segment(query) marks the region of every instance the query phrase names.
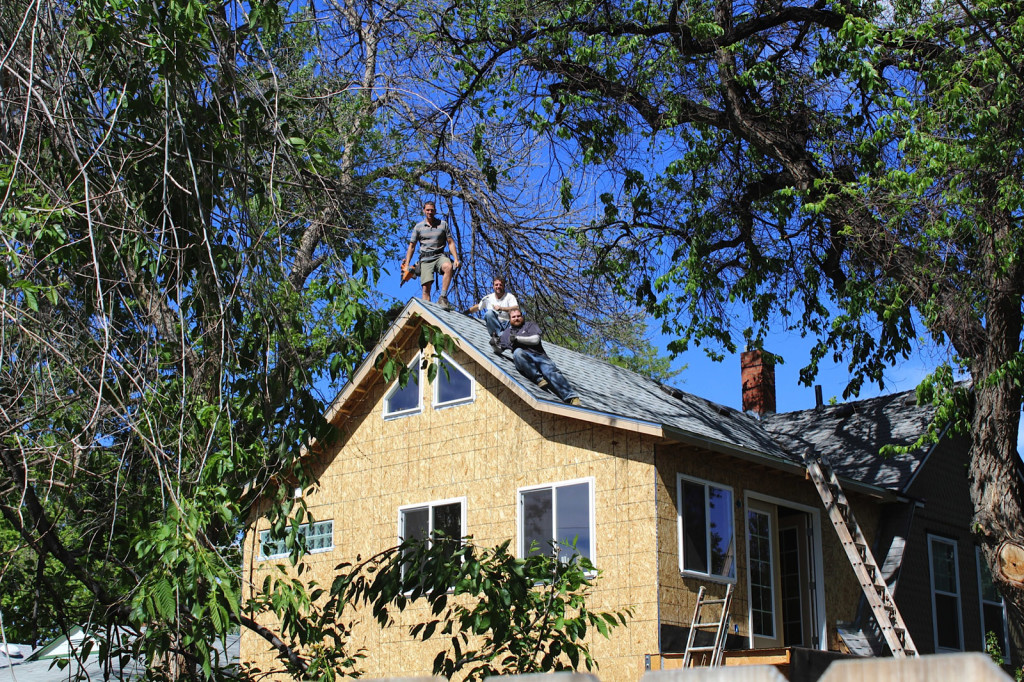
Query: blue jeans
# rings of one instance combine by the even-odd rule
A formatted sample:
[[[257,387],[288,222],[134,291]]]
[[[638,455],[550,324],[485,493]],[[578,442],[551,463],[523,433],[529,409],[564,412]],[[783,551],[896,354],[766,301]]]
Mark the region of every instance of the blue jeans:
[[[498,313],[490,309],[485,311],[484,318],[485,324],[488,330],[491,335],[500,335],[509,325],[509,321],[501,319],[498,314]]]
[[[519,347],[513,351],[513,361],[518,371],[527,378],[536,383],[542,378],[546,379],[550,384],[553,390],[564,403],[579,396],[578,395],[548,356],[523,349]]]

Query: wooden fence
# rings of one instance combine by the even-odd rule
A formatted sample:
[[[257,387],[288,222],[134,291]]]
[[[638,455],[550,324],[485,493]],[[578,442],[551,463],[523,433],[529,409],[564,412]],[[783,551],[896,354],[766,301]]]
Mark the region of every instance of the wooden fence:
[[[901,659],[873,658],[858,660],[847,659],[833,662],[817,682],[1013,682],[1012,678],[983,653],[942,654]],[[696,668],[648,671],[638,678],[638,682],[788,682],[774,666],[754,665],[750,666],[729,666],[714,668]],[[600,676],[582,673],[560,672],[543,674],[506,676],[492,679],[508,682],[600,682]],[[441,678],[388,678],[370,682],[446,682]]]

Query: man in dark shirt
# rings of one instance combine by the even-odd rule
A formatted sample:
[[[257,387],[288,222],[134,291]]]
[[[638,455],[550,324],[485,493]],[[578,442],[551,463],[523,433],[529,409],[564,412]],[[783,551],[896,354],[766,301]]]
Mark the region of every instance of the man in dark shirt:
[[[581,399],[545,352],[541,342],[542,331],[534,321],[526,322],[520,309],[516,308],[510,311],[510,326],[505,329],[499,338],[497,352],[511,350],[514,363],[519,372],[542,388],[550,387],[564,403],[579,406]]]
[[[422,289],[422,299],[430,302],[431,290],[436,272],[440,271],[442,276],[441,292],[438,303],[447,309],[451,308],[446,296],[453,273],[460,263],[455,242],[449,231],[446,221],[435,217],[436,209],[434,202],[430,201],[424,203],[423,211],[425,219],[415,225],[409,235],[407,252],[403,265],[406,269],[410,266],[416,243],[420,244],[420,278]],[[444,251],[446,243],[453,258],[448,258]]]

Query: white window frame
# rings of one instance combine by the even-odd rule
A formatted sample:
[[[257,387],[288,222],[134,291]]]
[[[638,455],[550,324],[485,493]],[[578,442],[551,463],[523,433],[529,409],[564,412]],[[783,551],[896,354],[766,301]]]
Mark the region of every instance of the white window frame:
[[[392,395],[402,389],[397,376],[394,380],[394,385],[389,388],[386,392],[382,404],[383,419],[387,420],[396,419],[421,413],[423,410],[423,393],[422,389],[423,381],[423,372],[421,366],[421,353],[417,353],[411,362],[405,366],[411,368],[415,367],[416,375],[417,397],[417,404],[415,407],[393,412],[389,412],[389,401]]]
[[[776,593],[775,574],[777,567],[777,560],[775,556],[773,514],[765,510],[750,508],[749,501],[746,509],[747,521],[751,515],[757,515],[765,518],[767,522],[768,532],[767,540],[768,544],[768,575],[769,583],[767,587],[770,594],[770,602],[768,612],[770,619],[771,633],[754,633],[753,628],[754,619],[753,592],[755,587],[753,582],[752,573],[753,558],[750,553],[751,545],[753,539],[748,522],[746,526],[748,562],[748,590],[750,594],[751,635],[768,639],[776,639],[779,635],[776,622],[778,616],[776,603],[778,598]]]
[[[434,511],[436,507],[444,506],[456,503],[460,503],[460,533],[458,539],[461,546],[467,533],[467,498],[463,496],[415,504],[403,505],[398,508],[398,537],[400,542],[406,540],[404,522],[406,512],[425,508],[429,510],[428,523],[428,545],[432,545],[432,537],[434,530]]]
[[[933,534],[927,534],[928,546],[929,574],[931,594],[932,617],[934,644],[936,653],[942,653],[960,651],[964,651],[964,635],[961,587],[960,583],[958,547],[955,539]],[[959,648],[939,647],[939,639],[937,609],[935,598],[937,594],[955,597],[956,601],[959,637]],[[954,572],[955,585],[958,591],[954,593],[936,590],[935,581],[935,567],[933,547],[937,542],[953,547]]]
[[[679,569],[682,575],[696,577],[725,584],[737,582],[737,539],[735,511],[736,501],[734,489],[730,486],[704,479],[697,478],[679,473],[677,477],[677,538],[679,550]],[[705,508],[706,518],[710,518],[708,487],[712,487],[729,492],[730,498],[729,513],[730,513],[732,557],[731,570],[732,575],[721,575],[710,572],[711,542],[709,527],[705,526],[705,546],[709,562],[708,573],[685,568],[684,546],[685,548],[683,512],[683,482],[705,486]]]
[[[433,385],[433,407],[436,409],[443,409],[471,403],[475,401],[475,393],[476,383],[472,376],[458,363],[446,353],[442,352],[440,357],[448,365],[449,371],[449,375],[453,372],[458,372],[467,378],[470,383],[470,392],[469,396],[464,397],[449,401],[441,402],[440,397],[440,391],[444,370],[441,365],[440,360],[435,360],[437,367],[437,375],[434,380]]]
[[[983,572],[990,574],[988,567],[984,560],[980,547],[975,546],[975,552],[978,582],[979,612],[981,628],[982,646],[985,647],[987,643],[987,632],[994,629],[986,626],[985,619],[985,605],[998,606],[1002,612],[1002,637],[1005,650],[1002,652],[1005,662],[1011,663],[1010,641],[1008,629],[1008,615],[1005,600],[1000,594],[998,603],[986,600],[984,595],[982,578]]]
[[[271,529],[259,531],[259,544],[257,555],[257,561],[281,558],[289,556],[291,552],[286,548],[284,539],[278,540],[270,540]],[[321,532],[316,535],[330,535],[330,541],[329,546],[312,549],[308,549],[308,538],[310,534],[310,523],[302,523],[298,529],[298,534],[307,538],[307,549],[306,554],[314,554],[328,552],[334,550],[334,534],[333,519],[326,519],[312,523]],[[263,547],[269,542],[274,542],[284,549],[269,555],[263,555]],[[329,523],[330,531],[323,530]]]
[[[587,484],[588,488],[587,502],[588,506],[588,530],[590,541],[589,555],[584,555],[593,565],[597,565],[596,538],[595,477],[585,477],[581,478],[521,487],[517,490],[517,511],[518,557],[527,558],[530,548],[524,547],[525,541],[524,523],[525,518],[523,494],[535,491],[548,489],[552,490],[552,524],[550,541],[554,542],[558,541],[555,530],[558,526],[557,509],[557,489],[582,484]]]

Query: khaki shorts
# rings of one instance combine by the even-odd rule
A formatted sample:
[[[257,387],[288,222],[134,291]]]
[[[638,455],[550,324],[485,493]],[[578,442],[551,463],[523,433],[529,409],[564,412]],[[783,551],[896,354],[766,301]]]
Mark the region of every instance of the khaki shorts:
[[[421,285],[431,284],[434,280],[434,272],[442,274],[442,265],[446,263],[451,264],[451,262],[447,256],[443,254],[436,259],[428,262],[420,261],[421,268],[420,279]]]

